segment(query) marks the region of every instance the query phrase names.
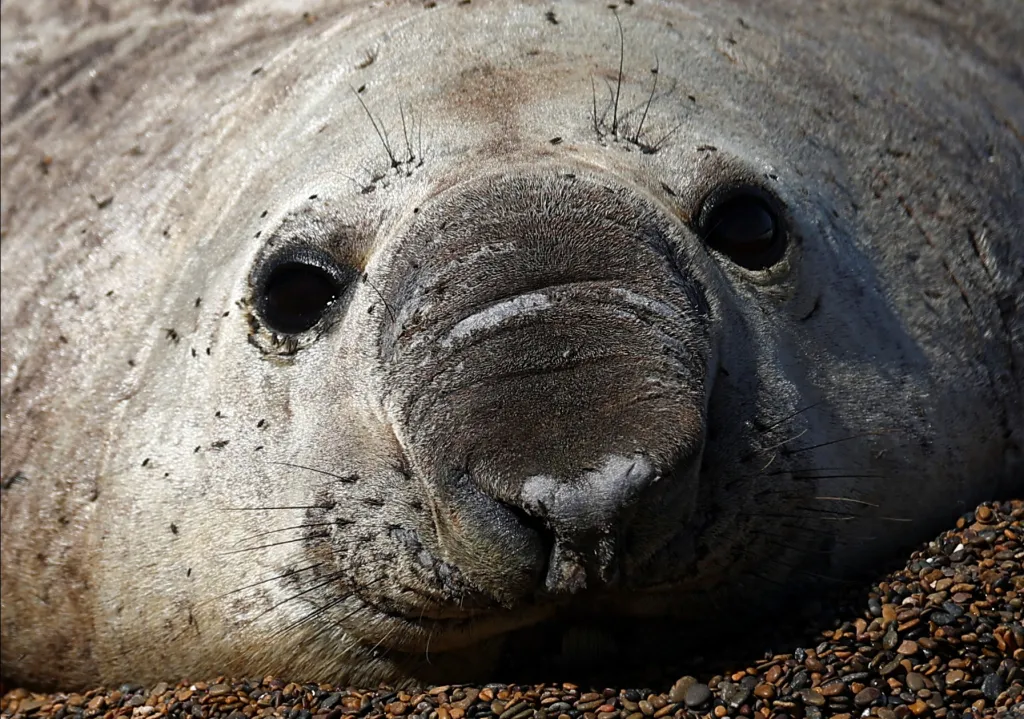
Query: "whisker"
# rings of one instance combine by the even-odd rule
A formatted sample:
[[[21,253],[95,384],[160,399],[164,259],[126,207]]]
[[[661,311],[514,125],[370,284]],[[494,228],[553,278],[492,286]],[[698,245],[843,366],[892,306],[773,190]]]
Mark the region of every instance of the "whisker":
[[[655,151],[659,150],[664,142],[666,141],[680,129],[684,123],[683,122],[679,122],[651,146]]]
[[[614,137],[618,138],[618,109],[623,77],[624,55],[624,34],[621,21],[617,12],[613,11],[613,15],[616,20],[620,44],[620,53],[617,80],[614,96],[613,114],[612,133]]]
[[[657,87],[658,76],[660,67],[660,64],[656,56],[656,66],[651,70],[653,77],[653,83],[651,92],[632,140],[635,144],[639,144],[639,138],[645,121],[654,98]]]
[[[316,618],[348,599],[348,595],[344,595],[332,600],[323,606],[318,606],[307,614],[288,624],[272,634],[273,637],[279,637],[296,629]],[[349,614],[342,618],[343,621],[354,615],[358,609],[353,609]]]
[[[423,121],[421,117],[416,127],[418,160],[417,167],[421,166],[424,162],[424,155],[422,138]]]
[[[816,515],[828,515],[828,517],[836,518],[844,520],[850,519],[863,518],[863,517],[834,510],[816,507],[812,507],[796,506],[797,509]]]
[[[200,605],[207,603],[208,601],[219,600],[224,598],[270,582],[281,580],[316,568],[322,566],[322,563],[317,563],[304,568],[287,570],[282,574],[265,579],[256,581],[238,588],[213,597],[205,602],[201,602]]]
[[[884,475],[870,474],[850,474],[828,475],[820,475],[802,474],[792,473],[792,479],[803,481],[808,480],[848,479],[883,479]]]
[[[281,461],[271,461],[270,464],[290,467],[296,469],[300,469],[316,473],[333,478],[343,483],[353,483],[359,480],[358,475],[354,473],[349,475],[341,475],[306,465],[296,463]]]
[[[790,450],[784,450],[787,455],[792,455],[856,439],[872,436],[878,436],[895,432],[896,430],[890,429],[886,430],[871,431],[848,436],[840,439],[832,440],[807,447]]]
[[[234,544],[236,546],[243,543],[256,540],[271,534],[300,529],[328,526],[333,526],[336,522],[320,522],[303,524],[270,530],[239,539]]]
[[[358,101],[364,110],[381,142],[390,161],[392,168],[398,167],[400,163],[398,162],[388,141],[382,126],[378,126],[378,124],[369,110],[367,106],[355,88],[351,88]]]
[[[406,115],[404,111],[404,104],[400,100],[399,105],[403,136],[405,142],[407,154],[407,162],[411,162],[413,158],[413,154],[412,147],[406,121]],[[410,113],[410,121],[412,120],[411,111]]]
[[[797,439],[806,434],[808,430],[804,429],[797,434],[767,447],[759,449],[758,452],[765,453],[782,447],[786,444]]]
[[[822,404],[825,400],[819,400],[819,401],[806,406],[780,419],[762,430],[766,432],[769,431],[809,410]]]
[[[307,588],[291,596],[277,602],[253,618],[254,621],[274,611],[285,604],[293,601],[299,598],[333,583],[344,576],[343,572],[339,571],[328,575],[326,580],[320,583]],[[342,595],[341,599],[345,599],[351,596],[351,592]]]
[[[388,631],[384,633],[371,649],[370,652],[371,655],[375,653],[385,641],[391,637],[396,631],[396,627],[391,627]],[[422,613],[421,615],[421,621],[422,619]]]
[[[344,595],[329,602],[328,604],[318,607],[311,612],[288,624],[276,631],[271,635],[275,638],[288,633],[308,622],[323,614],[347,600],[352,595]],[[363,608],[359,607],[337,620],[337,623],[343,622]]]
[[[390,304],[374,283],[369,280],[369,274],[364,272],[361,279],[373,289],[384,306],[392,323],[397,322],[396,316],[394,311]],[[351,480],[341,480],[344,481],[355,481],[359,478],[355,474]]]
[[[293,543],[306,541],[309,539],[318,539],[328,537],[330,533],[326,533],[315,534],[308,537],[300,537],[253,547],[242,548],[221,553],[221,556],[225,556],[247,552],[262,550]]]
[[[828,496],[817,496],[813,499],[823,501],[836,501],[853,503],[877,508],[879,505],[863,500],[844,497]]]
[[[270,506],[240,507],[221,507],[220,511],[259,511],[282,510],[301,510],[318,509],[329,510],[333,509],[338,505],[335,501],[330,503],[318,505],[292,505]]]
[[[758,473],[759,474],[763,473],[778,457],[778,453],[773,453],[766,463],[761,467]]]
[[[779,513],[762,513],[757,517],[788,519],[807,520],[809,517],[805,515],[799,515]],[[838,521],[846,521],[859,518],[853,515],[840,515],[836,517],[825,516],[820,518],[826,519],[830,519]],[[801,507],[796,508],[806,511],[809,514],[839,514],[816,509]],[[754,515],[744,515],[750,517]]]

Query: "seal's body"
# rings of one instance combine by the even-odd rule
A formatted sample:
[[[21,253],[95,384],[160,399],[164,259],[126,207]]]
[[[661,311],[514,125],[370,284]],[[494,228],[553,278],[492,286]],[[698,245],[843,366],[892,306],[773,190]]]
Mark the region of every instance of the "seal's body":
[[[3,240],[2,669],[12,681],[71,684],[233,673],[358,682],[459,679],[492,666],[513,631],[549,619],[645,618],[671,626],[796,586],[808,576],[842,577],[1018,479],[1022,424],[1024,253],[1024,93],[1020,60],[1021,15],[1007,2],[757,3],[683,1],[607,9],[603,4],[454,3],[305,8],[267,3],[217,7],[107,8],[103,18],[35,5],[3,8]]]

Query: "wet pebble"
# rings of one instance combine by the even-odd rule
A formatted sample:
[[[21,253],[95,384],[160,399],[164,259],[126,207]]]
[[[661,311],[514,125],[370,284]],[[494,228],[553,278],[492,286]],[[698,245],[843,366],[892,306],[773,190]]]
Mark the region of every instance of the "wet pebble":
[[[686,706],[693,708],[699,707],[703,705],[711,699],[712,693],[707,684],[701,683],[695,683],[688,688],[684,699]]]
[[[689,676],[684,676],[674,683],[669,692],[669,700],[674,703],[684,702],[688,690],[699,681],[695,677]]]
[[[719,692],[722,699],[730,708],[737,709],[750,698],[751,694],[750,690],[742,684],[729,682],[724,682],[719,688]]]

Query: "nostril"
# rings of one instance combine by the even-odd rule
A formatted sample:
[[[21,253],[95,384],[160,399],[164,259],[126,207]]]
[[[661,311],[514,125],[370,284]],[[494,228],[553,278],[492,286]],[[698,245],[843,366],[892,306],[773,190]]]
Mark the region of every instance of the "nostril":
[[[539,573],[544,590],[552,594],[575,594],[587,588],[588,577],[595,578],[602,584],[610,584],[617,574],[614,532],[599,528],[595,531],[582,530],[566,534],[563,523],[553,524],[551,518],[539,516],[514,505],[508,505],[509,510],[519,523],[521,529],[534,535],[539,541],[544,558]]]
[[[495,498],[484,491],[473,476],[463,471],[452,472],[446,482],[438,484],[443,505],[448,508],[448,521],[437,523],[439,545],[445,559],[457,567],[478,586],[486,590],[502,606],[512,606],[523,597],[533,592],[550,556],[551,539],[550,532],[543,531],[543,523],[519,508]],[[494,557],[501,557],[501,562],[492,561]]]
[[[543,517],[533,514],[519,506],[508,504],[507,508],[524,529],[534,534],[541,544],[543,554],[546,559],[541,575],[546,575],[556,541],[556,535]]]
[[[522,485],[519,502],[524,524],[533,528],[543,540],[547,554],[544,585],[549,592],[563,594],[580,592],[591,580],[606,585],[616,581],[618,574],[620,535],[629,513],[643,494],[660,476],[657,466],[645,455],[638,454],[631,456],[609,455],[595,468],[586,470],[578,476],[568,479],[558,479],[545,475],[535,475],[527,478]]]

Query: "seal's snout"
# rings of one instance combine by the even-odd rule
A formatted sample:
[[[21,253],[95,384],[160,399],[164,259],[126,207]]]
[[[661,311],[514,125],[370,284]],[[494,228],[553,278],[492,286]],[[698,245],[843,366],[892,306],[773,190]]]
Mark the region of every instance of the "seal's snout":
[[[439,552],[478,587],[504,605],[634,582],[646,560],[688,527],[705,433],[705,385],[710,359],[706,304],[676,252],[685,237],[649,198],[604,178],[557,172],[519,172],[484,178],[453,189],[423,208],[401,242],[408,266],[392,273],[383,292],[396,310],[382,321],[381,358],[392,390],[384,400],[412,470],[426,485],[433,501]],[[638,505],[665,505],[658,518],[634,521]]]

